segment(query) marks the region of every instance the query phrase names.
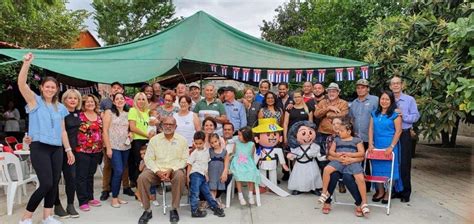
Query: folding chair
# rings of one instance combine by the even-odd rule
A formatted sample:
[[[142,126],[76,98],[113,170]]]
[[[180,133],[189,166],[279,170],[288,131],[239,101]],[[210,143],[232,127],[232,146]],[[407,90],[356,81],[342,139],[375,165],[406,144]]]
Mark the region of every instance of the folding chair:
[[[368,205],[370,206],[386,208],[387,210],[387,215],[389,215],[391,202],[392,185],[394,166],[394,155],[393,151],[389,157],[385,157],[385,150],[379,150],[375,149],[372,153],[366,152],[363,169],[366,170],[366,166],[368,161],[374,160],[378,160],[391,161],[391,166],[390,177],[380,176],[365,175],[365,181],[373,183],[382,183],[386,185],[389,190],[389,196],[387,205],[373,204],[369,203]],[[345,205],[349,205],[353,206],[353,203],[343,202],[337,201],[336,191],[332,194],[332,198],[335,204]],[[342,178],[338,180],[342,182]]]
[[[15,145],[17,145],[19,143],[16,138],[12,136],[7,136],[9,137],[5,137],[5,141],[8,146],[12,149],[15,149]]]
[[[368,150],[366,153],[364,167],[364,171],[368,160],[372,161],[373,160],[391,161],[391,164],[390,177],[382,176],[378,176],[366,175],[364,179],[368,182],[375,183],[383,183],[386,187],[387,190],[388,188],[388,202],[386,205],[374,204],[369,204],[369,206],[372,206],[386,208],[386,214],[389,215],[390,213],[391,199],[393,178],[395,161],[394,156],[394,152],[391,153],[390,156],[386,157],[385,155],[385,151],[383,150],[379,150],[375,149],[370,154]],[[372,165],[371,163],[371,167],[373,167]]]
[[[162,199],[163,215],[166,215],[167,209],[172,207],[171,205],[167,204],[166,199],[166,190],[168,186],[171,187],[171,182],[167,181],[168,182],[162,181],[161,181],[162,195]],[[188,198],[188,203],[180,203],[180,206],[188,206],[190,205],[189,200],[189,195]],[[189,193],[189,190],[188,191]]]

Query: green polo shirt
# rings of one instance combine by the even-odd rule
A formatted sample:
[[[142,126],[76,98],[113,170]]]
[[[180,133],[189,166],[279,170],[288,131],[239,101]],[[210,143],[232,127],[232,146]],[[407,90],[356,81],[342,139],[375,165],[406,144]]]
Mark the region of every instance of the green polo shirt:
[[[224,105],[220,102],[215,100],[212,102],[208,104],[206,100],[207,99],[203,99],[199,101],[194,108],[194,113],[200,114],[204,111],[215,111],[219,113],[218,117],[219,116],[222,115],[226,115],[225,109]]]

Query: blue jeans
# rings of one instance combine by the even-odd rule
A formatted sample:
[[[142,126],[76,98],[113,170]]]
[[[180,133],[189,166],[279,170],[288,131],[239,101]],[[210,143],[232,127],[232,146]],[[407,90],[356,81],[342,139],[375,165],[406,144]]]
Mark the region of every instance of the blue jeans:
[[[355,201],[355,206],[360,206],[362,201],[362,199],[353,175],[349,174],[342,174],[339,172],[333,172],[330,177],[330,181],[328,187],[328,191],[330,195],[333,195],[335,189],[338,181],[341,177],[342,175],[343,182],[351,194]],[[331,197],[326,200],[326,203],[331,203]]]
[[[118,195],[120,190],[122,175],[127,164],[130,151],[128,150],[123,150],[125,151],[120,150],[112,149],[112,154],[111,163],[113,172],[112,173],[111,183],[112,197],[116,199]]]
[[[208,203],[211,208],[217,208],[218,206],[217,202],[216,201],[211,194],[210,191],[208,184],[207,184],[205,176],[197,172],[195,172],[190,174],[190,198],[191,212],[196,212],[198,208],[199,194],[201,193],[204,197]]]

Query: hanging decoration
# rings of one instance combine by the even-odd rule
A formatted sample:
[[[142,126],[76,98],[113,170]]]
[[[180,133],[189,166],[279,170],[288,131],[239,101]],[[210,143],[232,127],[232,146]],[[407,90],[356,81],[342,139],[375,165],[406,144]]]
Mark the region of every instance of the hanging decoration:
[[[245,81],[249,81],[249,77],[250,69],[248,68],[243,68],[242,71],[243,77],[242,75],[242,80]]]
[[[314,70],[306,70],[306,81],[312,82],[313,78],[313,74]]]
[[[297,82],[301,82],[302,80],[302,76],[303,70],[295,70],[296,76],[295,82],[296,81]]]
[[[254,74],[253,81],[256,82],[260,82],[261,69],[254,69],[253,72],[254,70]]]
[[[318,79],[319,83],[323,83],[325,81],[325,77],[326,69],[318,69]]]
[[[233,67],[233,79],[238,80],[239,78],[240,68],[238,67]]]
[[[339,69],[335,69],[336,75],[336,81],[343,81],[343,68],[337,68]]]
[[[217,65],[215,64],[210,64],[211,70],[212,72],[216,72],[217,74]]]
[[[349,80],[353,81],[355,79],[354,76],[354,69],[352,66],[351,68],[347,68],[347,80]]]
[[[221,75],[223,76],[227,76],[227,66],[222,65],[221,68]]]
[[[267,78],[270,82],[274,83],[275,81],[275,71],[273,70],[268,70],[267,73]]]
[[[369,78],[368,69],[369,71],[368,66],[364,66],[360,68],[361,70],[361,78],[363,79],[367,79]]]
[[[282,82],[289,83],[289,76],[290,70],[283,70],[281,76],[282,74]]]

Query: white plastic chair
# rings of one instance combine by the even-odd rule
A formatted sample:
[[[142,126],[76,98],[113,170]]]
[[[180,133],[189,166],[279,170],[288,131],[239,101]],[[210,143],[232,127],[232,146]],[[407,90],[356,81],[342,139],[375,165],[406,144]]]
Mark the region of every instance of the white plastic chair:
[[[235,192],[235,179],[233,176],[227,187],[226,196],[226,208],[228,208],[230,207],[231,199],[234,198]],[[259,186],[258,184],[254,184],[254,188],[256,196],[256,203],[259,208],[261,205],[260,191]]]
[[[171,182],[167,181],[161,181],[162,195],[162,201],[163,215],[166,215],[167,211],[167,209],[172,207],[171,205],[167,203],[166,196],[166,192],[167,187],[171,187]],[[190,206],[189,197],[188,195],[188,203],[180,203],[180,206]],[[189,191],[188,189],[188,193],[189,195]]]
[[[0,167],[3,172],[1,172],[2,177],[0,180],[0,185],[7,186],[7,214],[12,215],[13,206],[14,198],[18,192],[17,193],[17,188],[26,184],[30,182],[36,182],[36,188],[40,187],[39,186],[39,181],[36,175],[30,173],[30,177],[26,179],[23,178],[22,170],[20,165],[20,161],[14,154],[4,152],[0,152],[0,156],[4,158],[4,160],[0,160]],[[17,181],[13,181],[8,170],[8,164],[14,164],[14,165],[18,179]],[[21,192],[18,196],[18,203],[21,203]],[[24,188],[24,193],[26,196],[26,188]]]

